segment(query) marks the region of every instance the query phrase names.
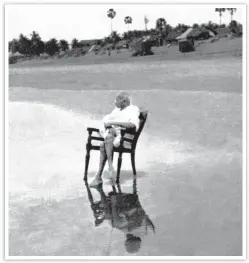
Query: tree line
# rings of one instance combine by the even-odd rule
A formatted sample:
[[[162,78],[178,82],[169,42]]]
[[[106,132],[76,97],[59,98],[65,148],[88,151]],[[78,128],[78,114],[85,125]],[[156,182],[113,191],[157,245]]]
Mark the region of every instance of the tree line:
[[[132,39],[150,35],[150,36],[154,36],[157,38],[165,38],[172,31],[183,32],[187,30],[190,26],[185,24],[179,24],[174,27],[167,23],[167,21],[163,18],[158,18],[154,28],[148,30],[147,25],[149,21],[147,17],[144,17],[145,29],[143,30],[129,30],[132,23],[132,19],[129,15],[124,18],[124,22],[127,26],[127,31],[120,35],[115,31],[113,29],[113,22],[112,22],[116,15],[115,9],[108,9],[107,15],[111,20],[111,32],[109,36],[103,39],[91,40],[79,40],[75,38],[70,43],[64,39],[57,40],[56,38],[52,38],[47,41],[43,41],[38,33],[34,31],[30,34],[30,37],[25,36],[22,34],[20,34],[18,39],[14,39],[9,42],[9,52],[15,53],[18,52],[24,55],[29,56],[39,56],[44,53],[48,54],[50,56],[57,54],[62,51],[65,52],[70,49],[82,48],[82,49],[86,48],[86,50],[93,45],[104,46],[107,44],[115,44],[122,40],[128,41],[132,41]],[[226,10],[230,12],[232,22],[233,14],[236,12],[236,8],[216,8],[215,11],[219,13],[220,19],[220,24],[217,24],[210,21],[207,23],[199,24],[195,23],[190,27],[196,28],[207,27],[214,30],[221,27],[226,27],[226,25],[221,23],[221,19],[222,15]]]

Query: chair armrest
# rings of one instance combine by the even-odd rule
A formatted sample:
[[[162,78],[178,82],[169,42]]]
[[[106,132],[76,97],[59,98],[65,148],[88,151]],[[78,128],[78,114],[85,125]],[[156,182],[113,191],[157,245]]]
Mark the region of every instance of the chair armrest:
[[[92,132],[99,132],[99,129],[90,127],[89,128],[88,126],[87,131]]]
[[[102,141],[104,141],[104,138],[102,137],[91,136],[91,138],[90,136],[91,140]]]
[[[121,140],[121,144],[122,146],[124,141],[125,142],[133,143],[134,139],[133,141],[134,136],[133,138],[129,138],[125,137],[126,134],[129,135],[135,136],[136,132],[134,128],[131,129],[129,128],[125,129],[122,129],[121,132],[122,139]]]
[[[123,141],[131,143],[133,142],[133,139],[128,138],[124,137],[122,137],[123,139]]]
[[[135,129],[134,128],[130,129],[132,128],[128,128],[126,129],[122,129],[121,131],[121,135],[124,136],[125,134],[129,134],[134,136],[136,133]]]
[[[87,127],[88,134],[88,138],[86,146],[89,151],[91,150],[94,145],[92,145],[92,141],[102,141],[100,142],[104,141],[104,138],[102,137],[96,136],[92,136],[93,131],[94,132],[99,133],[99,129],[90,127]]]
[[[127,128],[128,129],[122,129],[121,132],[121,137],[122,137],[121,141],[121,145],[122,145],[124,141],[132,143],[133,141],[134,140],[130,138],[126,138],[125,135],[126,134],[133,135],[133,137],[136,133],[135,129],[131,129]],[[92,133],[95,132],[99,133],[100,131],[99,129],[90,127],[87,127],[87,130],[89,134],[88,137],[88,142],[90,145],[92,140],[99,141],[104,141],[104,138],[102,137],[92,136]]]

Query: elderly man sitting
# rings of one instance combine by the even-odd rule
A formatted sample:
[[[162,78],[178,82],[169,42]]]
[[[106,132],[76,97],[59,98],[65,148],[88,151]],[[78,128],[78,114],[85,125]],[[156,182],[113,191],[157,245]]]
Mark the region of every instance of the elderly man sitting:
[[[101,136],[106,140],[100,145],[100,160],[99,169],[94,179],[90,185],[90,187],[95,187],[102,183],[102,173],[104,161],[107,159],[109,168],[108,170],[109,174],[109,179],[116,179],[116,174],[114,170],[112,158],[113,150],[113,146],[117,147],[120,145],[121,133],[121,129],[134,129],[137,131],[139,127],[139,110],[137,106],[131,105],[131,99],[130,95],[126,92],[121,92],[116,96],[115,105],[115,109],[108,115],[103,118],[103,122],[100,131]]]

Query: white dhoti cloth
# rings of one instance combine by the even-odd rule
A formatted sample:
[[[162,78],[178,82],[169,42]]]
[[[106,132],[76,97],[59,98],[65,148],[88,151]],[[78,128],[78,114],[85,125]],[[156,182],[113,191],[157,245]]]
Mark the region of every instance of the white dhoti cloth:
[[[138,106],[130,105],[128,106],[122,110],[119,109],[121,108],[115,108],[110,114],[105,116],[102,121],[101,123],[100,130],[100,135],[105,139],[106,139],[108,135],[113,135],[114,139],[113,143],[116,148],[120,145],[121,133],[121,129],[123,129],[119,126],[114,125],[109,129],[105,127],[105,123],[108,122],[112,121],[123,122],[129,122],[135,125],[136,131],[137,131],[139,127],[139,110]]]

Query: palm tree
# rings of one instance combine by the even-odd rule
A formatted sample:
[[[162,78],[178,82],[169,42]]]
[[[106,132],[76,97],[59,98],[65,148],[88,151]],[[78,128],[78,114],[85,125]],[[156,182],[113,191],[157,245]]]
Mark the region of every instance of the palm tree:
[[[71,43],[71,48],[74,49],[78,47],[79,46],[79,42],[78,39],[74,38]]]
[[[40,35],[34,31],[33,31],[31,35],[30,34],[31,38],[31,54],[34,55],[39,55],[43,53],[44,53],[44,49],[45,45],[43,41],[41,39]]]
[[[184,32],[189,28],[189,26],[185,24],[182,24],[178,23],[178,24],[174,29],[177,31],[179,31],[183,33]]]
[[[146,17],[148,16],[144,16],[145,30],[146,32],[147,30],[147,25],[149,21],[150,20]]]
[[[160,36],[158,40],[159,40],[159,45],[163,45],[163,30],[165,30],[166,26],[166,20],[163,18],[158,18],[156,21],[156,29],[160,32]]]
[[[31,35],[30,33],[31,38],[31,42],[33,40],[34,41],[41,40],[41,38],[37,32],[33,31]]]
[[[69,45],[67,41],[63,39],[62,38],[59,42],[59,46],[60,50],[65,51],[67,51],[69,49]]]
[[[51,56],[55,55],[55,53],[59,51],[59,46],[58,41],[54,38],[51,39],[45,43],[45,52]]]
[[[9,42],[9,51],[13,52],[11,53],[17,53],[15,52],[19,51],[19,43],[18,39],[13,39],[13,40]]]
[[[224,8],[215,8],[215,12],[219,12],[220,20],[220,24],[221,26],[221,21],[222,13],[226,11],[226,9]]]
[[[120,37],[117,33],[117,31],[112,31],[112,33],[111,38],[113,43],[116,43],[122,39]]]
[[[238,9],[234,8],[228,8],[226,9],[230,12],[231,18],[231,22],[233,19],[233,15],[236,11]]]
[[[125,24],[127,24],[127,31],[129,31],[129,24],[133,23],[132,22],[132,18],[130,16],[126,16],[124,20]]]
[[[156,29],[157,29],[162,33],[163,30],[166,26],[166,20],[163,18],[158,18],[156,21]]]
[[[112,20],[116,15],[116,11],[114,9],[110,9],[107,11],[107,15],[111,20],[111,35],[112,33]]]
[[[171,32],[173,28],[172,27],[170,24],[166,24],[165,27],[165,31],[166,37],[169,33],[170,32]]]
[[[199,28],[199,24],[195,23],[191,26],[194,28]]]
[[[213,29],[214,27],[214,23],[211,21],[209,21],[207,25],[210,29]]]
[[[31,40],[27,38],[27,37],[22,34],[19,35],[19,39],[18,43],[19,45],[19,49],[18,51],[22,54],[29,55],[31,52]]]

